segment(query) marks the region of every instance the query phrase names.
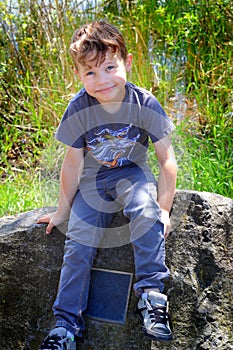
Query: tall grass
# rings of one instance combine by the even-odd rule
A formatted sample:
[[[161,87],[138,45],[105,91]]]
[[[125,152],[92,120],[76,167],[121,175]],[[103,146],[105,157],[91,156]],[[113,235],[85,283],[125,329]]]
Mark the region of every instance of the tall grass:
[[[233,12],[231,0],[213,1],[198,1],[185,0],[177,2],[169,0],[165,2],[157,1],[98,1],[93,6],[93,1],[62,1],[32,2],[28,0],[19,0],[11,5],[6,1],[0,2],[1,24],[0,78],[1,110],[0,114],[1,174],[1,216],[45,205],[55,205],[58,186],[59,168],[56,159],[62,159],[63,149],[51,140],[55,130],[70,98],[80,87],[79,82],[74,79],[73,68],[68,52],[68,47],[73,31],[82,24],[104,16],[119,27],[123,33],[134,58],[134,64],[129,80],[154,92],[163,106],[173,118],[177,126],[174,142],[179,165],[178,188],[215,192],[229,197],[233,197],[232,140],[232,94],[233,66],[232,62],[233,44]],[[188,114],[176,115],[176,99],[186,101],[191,107]],[[151,163],[154,164],[154,155],[150,154]]]

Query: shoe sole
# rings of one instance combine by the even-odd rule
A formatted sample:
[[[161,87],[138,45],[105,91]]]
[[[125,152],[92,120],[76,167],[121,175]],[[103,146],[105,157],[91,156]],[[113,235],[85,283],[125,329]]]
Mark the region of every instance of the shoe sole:
[[[147,337],[151,339],[164,342],[168,342],[172,340],[173,338],[172,334],[170,335],[166,335],[162,336],[161,334],[159,335],[152,334],[148,333],[146,329],[144,327],[143,329],[143,334]]]

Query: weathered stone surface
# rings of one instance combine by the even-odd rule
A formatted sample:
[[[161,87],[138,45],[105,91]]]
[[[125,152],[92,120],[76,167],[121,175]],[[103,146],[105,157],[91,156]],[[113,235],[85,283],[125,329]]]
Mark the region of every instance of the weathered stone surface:
[[[137,299],[132,291],[131,295],[126,323],[122,325],[110,324],[87,319],[87,328],[83,340],[76,348],[82,350],[158,350],[213,350],[233,350],[233,293],[232,286],[233,264],[233,200],[215,194],[184,191],[178,191],[175,198],[172,214],[172,230],[166,244],[167,256],[167,263],[174,278],[166,289],[170,300],[170,309],[174,326],[174,340],[168,344],[153,342],[143,337],[141,326],[133,314]],[[35,220],[45,211],[52,211],[52,208],[44,208],[15,216],[0,219],[0,249],[1,253],[0,308],[1,350],[37,350],[42,339],[53,324],[53,317],[51,309],[56,294],[63,251],[65,226],[55,230],[52,235],[46,236],[44,225],[34,225]],[[95,261],[96,267],[130,272],[134,271],[132,247],[128,244],[129,236],[127,221],[119,214],[111,225],[119,229],[108,230],[108,233],[115,232],[123,245],[118,246],[114,243],[111,248],[99,249]],[[108,237],[102,247],[110,246]]]

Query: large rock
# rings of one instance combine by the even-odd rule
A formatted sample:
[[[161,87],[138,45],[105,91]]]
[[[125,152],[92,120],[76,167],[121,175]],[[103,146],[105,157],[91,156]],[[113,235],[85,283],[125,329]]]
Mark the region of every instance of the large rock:
[[[166,244],[167,256],[167,263],[170,268],[173,278],[167,288],[174,328],[174,340],[168,344],[153,342],[143,337],[141,326],[133,312],[137,301],[132,291],[131,294],[126,323],[122,325],[103,322],[87,318],[87,328],[83,340],[77,347],[81,350],[153,350],[157,349],[184,350],[233,350],[233,290],[232,286],[233,266],[233,200],[215,194],[184,191],[178,191],[175,198],[172,214],[172,230]],[[44,208],[12,217],[5,217],[0,220],[1,274],[1,318],[1,350],[37,350],[42,339],[53,324],[53,317],[51,309],[56,293],[63,252],[65,226],[55,230],[52,235],[46,236],[44,225],[34,225],[36,218],[46,211],[52,211],[54,208]],[[128,243],[129,236],[127,222],[119,213],[114,220],[108,233],[115,232],[122,240],[120,244],[109,244],[108,239],[98,251],[95,261],[96,267],[129,272],[134,272],[133,255],[131,247]]]

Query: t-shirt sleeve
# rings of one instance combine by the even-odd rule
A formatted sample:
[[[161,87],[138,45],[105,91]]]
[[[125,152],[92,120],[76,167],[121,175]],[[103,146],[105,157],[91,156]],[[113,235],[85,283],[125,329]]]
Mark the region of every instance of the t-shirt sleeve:
[[[85,145],[85,141],[83,136],[84,134],[84,127],[82,121],[82,117],[80,113],[76,110],[72,104],[73,103],[70,103],[67,108],[63,116],[61,121],[55,134],[55,138],[59,141],[69,146],[77,148],[83,148]]]
[[[150,138],[153,143],[158,141],[164,137],[170,134],[175,128],[175,126],[171,120],[167,115],[157,100],[153,95],[150,95],[147,100],[147,103],[144,105],[143,110],[143,128],[147,131]]]

